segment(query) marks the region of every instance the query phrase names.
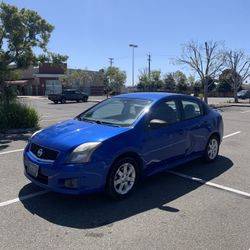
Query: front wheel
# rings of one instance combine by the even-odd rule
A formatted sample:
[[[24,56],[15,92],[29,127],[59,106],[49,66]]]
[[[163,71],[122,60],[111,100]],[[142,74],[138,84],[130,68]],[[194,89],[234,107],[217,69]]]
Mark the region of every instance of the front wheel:
[[[132,158],[128,157],[125,157],[115,162],[111,169],[110,173],[107,180],[106,188],[106,192],[111,198],[116,199],[122,199],[126,197],[134,190],[138,180],[139,175],[138,166],[137,162]]]
[[[61,101],[62,104],[65,104],[66,103],[66,99],[64,98],[62,98]]]
[[[217,136],[211,136],[208,141],[206,148],[204,157],[207,162],[210,162],[215,160],[218,155],[219,149],[219,140]]]

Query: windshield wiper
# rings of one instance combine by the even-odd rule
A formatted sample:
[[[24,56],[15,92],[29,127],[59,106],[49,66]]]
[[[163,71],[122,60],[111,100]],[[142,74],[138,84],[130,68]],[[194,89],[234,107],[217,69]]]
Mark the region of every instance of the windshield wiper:
[[[96,121],[96,123],[110,126],[119,127],[120,127],[120,125],[109,122],[103,121]]]
[[[76,117],[76,119],[78,119],[80,121],[86,121],[92,123],[96,123],[95,120],[88,119],[83,117]]]
[[[78,119],[80,121],[85,121],[93,123],[105,125],[117,127],[121,127],[120,125],[112,123],[113,122],[102,121],[98,120],[90,119],[83,117],[76,117],[76,119]]]

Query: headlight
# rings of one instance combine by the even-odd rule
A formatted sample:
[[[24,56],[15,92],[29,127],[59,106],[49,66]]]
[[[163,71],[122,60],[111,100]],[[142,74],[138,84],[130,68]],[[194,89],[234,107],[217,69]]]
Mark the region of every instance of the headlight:
[[[89,161],[92,154],[95,150],[101,143],[102,142],[90,142],[82,144],[75,148],[66,161],[68,163],[84,163]]]

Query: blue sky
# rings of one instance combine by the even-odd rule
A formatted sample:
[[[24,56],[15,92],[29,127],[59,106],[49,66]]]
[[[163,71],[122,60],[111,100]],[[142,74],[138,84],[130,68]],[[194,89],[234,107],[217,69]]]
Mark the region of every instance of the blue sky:
[[[224,41],[227,48],[234,49],[243,49],[250,54],[250,17],[249,13],[250,7],[250,1],[245,0],[148,0],[31,0],[9,0],[4,2],[35,10],[50,23],[55,26],[48,48],[53,52],[69,55],[68,67],[75,68],[87,68],[91,70],[98,70],[109,66],[108,57],[114,57],[114,65],[125,71],[128,77],[127,84],[131,84],[132,74],[132,50],[129,46],[130,42],[139,45],[135,50],[135,81],[137,81],[138,70],[147,68],[147,55],[150,51],[152,56],[151,69],[161,69],[162,74],[180,69],[189,74],[188,70],[170,63],[170,59],[181,54],[181,44],[191,40],[202,42],[207,40]]]

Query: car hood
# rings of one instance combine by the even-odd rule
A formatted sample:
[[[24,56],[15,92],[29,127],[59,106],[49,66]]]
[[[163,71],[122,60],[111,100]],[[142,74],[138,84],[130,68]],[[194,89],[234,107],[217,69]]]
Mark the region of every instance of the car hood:
[[[70,150],[85,142],[95,142],[99,141],[101,142],[112,137],[129,130],[131,128],[126,128],[109,126],[105,125],[79,121],[75,119],[71,119],[63,122],[58,123],[45,129],[38,133],[32,138],[32,142],[33,142],[42,146],[54,149],[65,151]]]

